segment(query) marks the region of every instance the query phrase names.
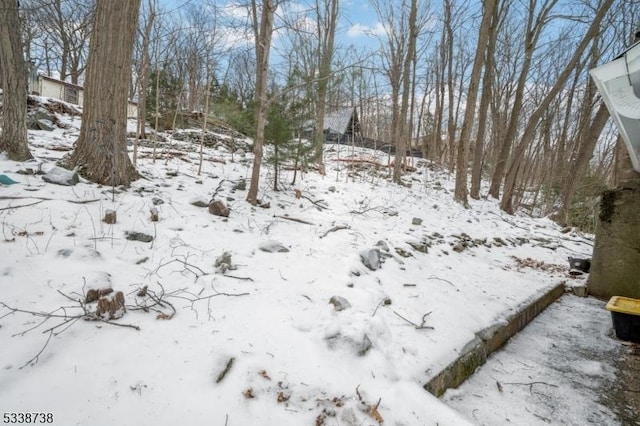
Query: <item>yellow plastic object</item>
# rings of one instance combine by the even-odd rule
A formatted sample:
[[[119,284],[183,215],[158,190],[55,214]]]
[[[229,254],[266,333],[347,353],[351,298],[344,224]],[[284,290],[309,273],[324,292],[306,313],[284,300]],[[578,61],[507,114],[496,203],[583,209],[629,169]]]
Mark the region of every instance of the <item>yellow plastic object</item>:
[[[606,309],[612,312],[622,313],[632,315],[640,315],[640,299],[636,299],[619,296],[613,296],[606,305]]]

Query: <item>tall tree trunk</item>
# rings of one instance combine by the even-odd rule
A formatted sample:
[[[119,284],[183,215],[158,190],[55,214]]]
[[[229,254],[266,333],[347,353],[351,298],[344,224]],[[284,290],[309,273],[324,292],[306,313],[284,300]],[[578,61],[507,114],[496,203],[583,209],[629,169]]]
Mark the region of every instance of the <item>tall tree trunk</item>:
[[[416,25],[417,17],[417,0],[411,0],[411,8],[410,6],[408,44],[406,53],[402,67],[402,92],[400,108],[398,120],[398,138],[396,141],[396,150],[393,174],[393,181],[396,183],[401,183],[402,168],[406,155],[406,142],[411,132],[407,122],[412,80],[412,68],[411,66],[416,55],[416,44],[419,30]]]
[[[511,164],[506,175],[504,191],[500,204],[500,208],[504,211],[510,214],[514,213],[515,208],[513,201],[517,179],[521,164],[524,158],[527,147],[534,135],[539,122],[549,105],[557,95],[566,82],[568,78],[578,64],[585,50],[592,41],[597,35],[600,30],[600,25],[611,6],[614,0],[603,0],[590,26],[577,47],[573,55],[558,77],[554,85],[538,105],[530,118],[528,123],[513,156]]]
[[[467,96],[464,119],[462,126],[458,150],[456,172],[454,199],[464,205],[468,205],[467,190],[468,150],[472,128],[474,120],[477,96],[480,78],[485,59],[486,48],[491,24],[496,4],[496,0],[483,0],[484,8],[479,34],[477,48],[470,80]]]
[[[68,160],[68,166],[79,167],[86,178],[94,182],[109,185],[127,185],[139,176],[128,157],[126,122],[133,47],[138,19],[140,0],[97,0],[96,6],[95,26],[91,37],[84,93],[83,116],[80,132],[75,149]]]
[[[0,65],[3,70],[2,75],[3,101],[3,124],[0,136],[0,151],[6,151],[8,158],[17,161],[24,161],[32,158],[28,145],[26,122],[27,114],[27,72],[23,54],[21,38],[21,27],[18,9],[18,0],[0,0],[0,60]]]
[[[482,171],[484,151],[484,139],[486,131],[487,119],[492,94],[495,49],[499,23],[500,9],[503,5],[497,0],[495,5],[487,43],[487,48],[485,54],[485,70],[483,78],[483,85],[479,109],[478,124],[478,129],[475,142],[473,155],[470,196],[475,199],[480,199],[480,190],[482,179]]]
[[[317,129],[315,137],[314,157],[316,161],[320,166],[320,172],[324,174],[323,156],[324,134],[324,128],[329,81],[331,74],[331,66],[334,54],[334,43],[338,17],[339,4],[339,0],[333,0],[321,1],[317,0],[316,5],[318,18],[317,23],[320,33],[319,48],[320,62],[318,71],[317,94],[317,104],[316,117]],[[324,6],[324,13],[322,13],[320,8]]]
[[[273,30],[274,13],[277,7],[277,3],[272,0],[263,0],[259,27],[258,24],[258,14],[256,1],[252,1],[252,8],[256,55],[256,92],[255,94],[257,103],[256,132],[256,136],[254,142],[254,159],[250,185],[247,197],[247,201],[253,205],[257,204],[257,196],[259,185],[260,170],[263,154],[263,148],[265,137],[265,130],[267,106],[268,101],[267,96],[267,82],[269,63],[269,55]]]
[[[156,15],[156,7],[155,0],[148,0],[148,13],[147,20],[142,35],[142,60],[140,68],[140,75],[138,79],[138,98],[137,119],[136,128],[137,126],[136,139],[134,143],[133,160],[135,166],[137,162],[138,139],[146,139],[146,103],[151,67],[150,45],[151,33]],[[156,92],[156,97],[159,95]]]
[[[548,23],[548,16],[558,0],[548,0],[536,18],[535,11],[536,0],[529,0],[529,13],[527,17],[527,23],[524,44],[525,53],[518,81],[512,108],[506,133],[503,140],[501,141],[497,161],[494,167],[489,193],[492,197],[498,199],[500,195],[500,189],[506,168],[510,152],[514,141],[518,132],[518,128],[521,118],[520,114],[522,109],[526,86],[531,66],[532,58],[544,26]]]

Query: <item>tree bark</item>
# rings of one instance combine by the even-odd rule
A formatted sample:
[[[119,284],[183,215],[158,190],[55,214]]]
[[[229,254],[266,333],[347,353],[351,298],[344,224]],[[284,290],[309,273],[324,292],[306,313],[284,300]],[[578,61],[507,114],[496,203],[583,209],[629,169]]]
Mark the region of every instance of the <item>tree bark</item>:
[[[454,199],[464,205],[468,205],[467,192],[467,182],[468,152],[472,127],[474,121],[477,97],[479,85],[482,69],[484,65],[486,48],[489,37],[489,32],[496,4],[496,0],[483,0],[484,8],[481,25],[479,32],[477,48],[467,95],[467,101],[458,150],[456,172]]]
[[[133,47],[138,18],[140,0],[98,0],[96,4],[95,26],[91,37],[85,86],[82,123],[75,149],[69,158],[67,165],[80,168],[81,174],[93,182],[109,185],[127,185],[138,177],[137,173],[128,155],[126,126],[128,98]]]
[[[273,30],[274,13],[277,7],[277,3],[272,0],[263,0],[259,27],[258,24],[258,14],[256,1],[252,1],[252,7],[256,55],[256,92],[255,94],[257,103],[256,132],[256,136],[254,140],[254,159],[249,191],[248,189],[247,201],[253,205],[257,205],[257,196],[259,185],[260,171],[263,154],[263,148],[265,137],[265,130],[267,106],[267,81],[269,65],[269,55]]]
[[[27,115],[27,73],[23,54],[21,38],[21,27],[18,9],[18,0],[0,0],[0,47],[0,63],[3,70],[2,76],[3,98],[3,125],[0,137],[0,151],[6,151],[8,158],[17,161],[24,161],[32,158],[28,145],[26,121]]]

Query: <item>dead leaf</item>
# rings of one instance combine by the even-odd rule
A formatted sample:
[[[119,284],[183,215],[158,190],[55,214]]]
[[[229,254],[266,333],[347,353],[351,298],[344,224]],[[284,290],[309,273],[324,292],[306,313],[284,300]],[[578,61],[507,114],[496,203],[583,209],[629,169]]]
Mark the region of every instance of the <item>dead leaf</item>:
[[[251,388],[250,388],[243,392],[243,394],[247,399],[251,399],[255,397],[253,393],[253,389]]]
[[[172,319],[174,315],[173,314],[169,314],[161,313],[157,315],[156,319],[163,320],[170,320]]]
[[[302,196],[302,194],[300,190],[296,189],[295,190],[295,197],[296,199],[300,199]]]
[[[279,392],[277,396],[277,402],[280,403],[288,401],[290,399],[290,395],[286,395],[282,392]]]
[[[496,381],[496,383],[497,387],[500,392],[503,392],[503,388],[500,382]]]
[[[271,380],[271,379],[266,371],[267,370],[262,370],[257,373],[262,377],[267,380]]]
[[[325,425],[324,421],[325,419],[325,415],[323,414],[319,414],[316,419],[316,421],[315,426],[323,426]]]
[[[335,407],[340,407],[344,406],[344,401],[340,398],[334,397],[332,401],[337,406]]]
[[[378,423],[378,424],[382,424],[384,421],[382,417],[378,411],[377,406],[378,405],[371,405],[369,411],[369,415],[375,419]]]

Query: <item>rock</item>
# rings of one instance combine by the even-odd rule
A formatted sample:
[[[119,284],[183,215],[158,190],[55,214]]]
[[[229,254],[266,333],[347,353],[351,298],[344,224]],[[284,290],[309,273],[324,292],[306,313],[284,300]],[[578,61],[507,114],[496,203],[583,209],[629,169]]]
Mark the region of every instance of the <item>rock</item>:
[[[224,274],[228,270],[234,270],[238,268],[232,263],[231,253],[224,251],[222,255],[217,258],[215,262],[215,266],[218,272]]]
[[[373,345],[369,337],[365,334],[364,334],[360,349],[359,348],[358,355],[361,356],[365,356],[372,347]]]
[[[246,181],[243,179],[242,179],[231,188],[234,190],[242,190],[242,191],[246,190]]]
[[[218,200],[214,200],[209,203],[208,208],[210,214],[222,217],[229,217],[230,211],[228,207],[222,201]]]
[[[143,233],[131,231],[127,231],[125,232],[126,238],[127,240],[134,241],[149,242],[153,241],[153,236],[148,235]]]
[[[406,258],[414,256],[411,253],[402,248],[398,247],[395,248],[396,253],[402,257]]]
[[[579,297],[587,297],[588,295],[588,289],[586,285],[579,285],[571,287],[571,289],[573,294]]]
[[[381,240],[377,242],[375,246],[386,252],[389,252],[389,247],[387,243],[385,241]]]
[[[272,253],[280,253],[289,252],[289,249],[285,247],[285,246],[278,242],[273,240],[267,240],[260,243],[259,248],[262,251]]]
[[[412,225],[419,226],[423,223],[423,220],[420,218],[414,217],[412,220]]]
[[[336,192],[336,187],[334,186],[330,186],[329,188],[328,186],[328,191],[334,193]]]
[[[209,203],[201,199],[195,199],[190,202],[191,205],[198,207],[204,208],[209,206]]]
[[[335,310],[339,312],[340,311],[347,309],[351,307],[351,305],[348,301],[348,300],[340,296],[332,296],[329,301],[329,303],[333,305]]]
[[[42,176],[42,179],[46,182],[66,186],[73,186],[79,183],[79,179],[78,175],[75,171],[71,171],[57,166],[55,166]]]
[[[430,246],[428,242],[424,241],[422,242],[407,242],[413,249],[419,252],[424,253],[428,253],[429,246]]]
[[[164,204],[164,201],[161,199],[157,197],[153,197],[152,200],[153,205],[159,205]]]
[[[105,215],[102,221],[108,224],[115,224],[117,220],[117,215],[115,210],[108,209],[105,211]]]
[[[369,269],[373,271],[381,268],[381,253],[379,248],[373,248],[365,250],[360,253],[360,259],[363,264]]]

